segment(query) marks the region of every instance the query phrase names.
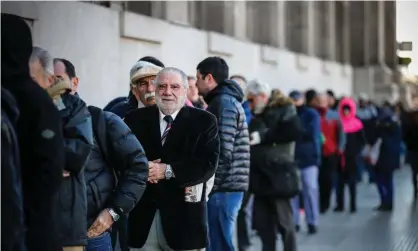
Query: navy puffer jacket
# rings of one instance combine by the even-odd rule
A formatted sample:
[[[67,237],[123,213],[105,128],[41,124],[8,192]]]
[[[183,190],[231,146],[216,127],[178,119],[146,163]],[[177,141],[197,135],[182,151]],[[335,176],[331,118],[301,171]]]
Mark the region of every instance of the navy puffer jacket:
[[[87,218],[89,227],[98,216],[103,209],[109,207],[115,210],[120,214],[122,213],[127,214],[137,204],[145,190],[148,177],[148,162],[143,147],[129,128],[118,116],[110,112],[101,112],[106,125],[104,134],[98,137],[106,137],[106,139],[95,140],[94,146],[85,169],[85,176],[87,187]],[[100,149],[99,142],[108,144],[101,146],[107,148],[105,152]],[[119,180],[116,187],[115,173]],[[103,156],[106,152],[107,156]]]
[[[231,80],[227,80],[221,83],[214,89],[206,95],[205,100],[208,105],[207,110],[217,117],[218,123],[220,142],[220,155],[218,167],[215,174],[215,180],[212,192],[221,192],[244,191],[248,190],[250,159],[250,150],[248,129],[244,110],[241,104],[244,95],[237,83]]]

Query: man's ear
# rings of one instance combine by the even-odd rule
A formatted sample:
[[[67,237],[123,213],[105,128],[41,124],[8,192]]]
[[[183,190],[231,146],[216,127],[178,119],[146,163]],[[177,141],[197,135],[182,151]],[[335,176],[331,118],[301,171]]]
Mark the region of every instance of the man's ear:
[[[216,82],[212,75],[212,73],[211,75],[210,73],[206,75],[204,79],[206,78],[208,81],[209,82]]]
[[[48,87],[46,88],[48,88],[55,84],[56,80],[56,77],[53,75],[49,75],[47,78],[48,83]]]
[[[74,77],[71,81],[72,86],[72,90],[74,93],[78,91],[79,79],[78,77]]]

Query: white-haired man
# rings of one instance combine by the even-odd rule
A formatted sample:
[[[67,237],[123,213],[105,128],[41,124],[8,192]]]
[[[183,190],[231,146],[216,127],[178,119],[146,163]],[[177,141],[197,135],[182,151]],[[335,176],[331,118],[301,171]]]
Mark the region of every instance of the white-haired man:
[[[251,142],[251,173],[249,190],[254,196],[254,227],[260,236],[264,250],[276,250],[276,238],[279,231],[282,237],[284,251],[296,251],[296,240],[292,213],[291,198],[299,194],[299,172],[294,160],[294,149],[296,140],[301,136],[302,131],[295,107],[290,99],[277,90],[270,92],[269,85],[256,81],[251,81],[247,87],[248,99],[254,115],[249,127]]]
[[[206,183],[214,174],[219,160],[219,138],[216,118],[211,114],[203,110],[184,106],[187,95],[188,82],[186,74],[177,68],[165,68],[158,73],[154,82],[156,91],[156,106],[151,106],[136,110],[130,113],[125,117],[125,121],[142,144],[149,161],[149,183],[143,197],[129,215],[128,233],[131,250],[201,250],[206,247],[207,239],[206,199],[207,189]]]

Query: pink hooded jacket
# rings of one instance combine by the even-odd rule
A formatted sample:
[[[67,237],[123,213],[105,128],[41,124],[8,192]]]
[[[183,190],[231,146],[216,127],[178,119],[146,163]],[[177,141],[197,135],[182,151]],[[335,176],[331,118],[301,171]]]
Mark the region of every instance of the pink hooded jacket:
[[[347,133],[353,133],[363,129],[363,125],[361,121],[357,118],[355,117],[356,113],[356,105],[354,101],[350,98],[343,98],[340,102],[338,108],[338,110],[343,128],[344,132]],[[351,112],[349,116],[345,116],[343,112],[343,107],[345,106],[349,106],[351,110]]]

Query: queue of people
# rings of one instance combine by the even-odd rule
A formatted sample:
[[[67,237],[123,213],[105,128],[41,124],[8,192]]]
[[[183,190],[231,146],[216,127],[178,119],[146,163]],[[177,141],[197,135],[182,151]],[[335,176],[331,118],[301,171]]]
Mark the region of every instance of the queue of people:
[[[104,109],[86,104],[78,90],[81,83],[74,66],[68,59],[51,56],[47,50],[33,46],[30,30],[24,20],[17,16],[2,13],[2,250],[89,251],[158,251],[187,250],[234,251],[234,232],[237,227],[238,250],[249,250],[254,232],[260,237],[263,251],[276,251],[276,237],[281,236],[284,251],[297,251],[296,233],[303,228],[299,218],[300,208],[304,207],[308,234],[320,232],[319,214],[327,213],[332,204],[332,191],[336,191],[335,212],[344,212],[344,191],[347,184],[350,194],[349,212],[357,212],[356,188],[362,166],[367,165],[371,181],[376,182],[381,201],[376,210],[391,211],[393,207],[393,172],[400,167],[401,141],[405,143],[413,172],[414,196],[418,194],[417,181],[418,177],[418,117],[416,112],[405,112],[404,116],[396,116],[395,109],[386,106],[380,109],[367,104],[364,96],[359,106],[349,96],[336,101],[333,92],[318,93],[314,90],[293,91],[288,95],[258,80],[247,81],[242,75],[230,76],[228,63],[220,57],[208,57],[196,65],[196,74],[188,75],[180,69],[166,66],[159,60],[150,56],[140,58],[127,73],[130,77],[128,97],[116,97]]]

